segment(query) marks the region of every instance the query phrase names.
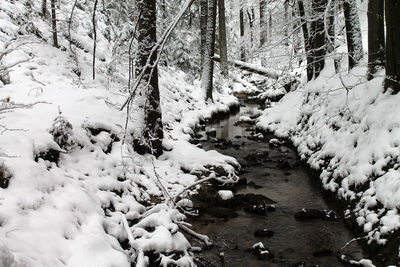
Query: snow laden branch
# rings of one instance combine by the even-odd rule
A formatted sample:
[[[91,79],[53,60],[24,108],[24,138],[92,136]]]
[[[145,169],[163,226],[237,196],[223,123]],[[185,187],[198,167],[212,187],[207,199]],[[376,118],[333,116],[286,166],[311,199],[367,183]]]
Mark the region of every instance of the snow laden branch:
[[[185,13],[188,8],[190,7],[194,0],[187,0],[179,12],[158,41],[152,49],[148,57],[146,64],[139,75],[137,77],[133,84],[133,89],[128,97],[120,109],[123,110],[126,106],[133,98],[135,94],[136,90],[139,86],[143,78],[149,69],[153,69],[157,65],[159,61],[166,42],[178,23]],[[151,64],[151,60],[157,52],[157,57],[154,65]]]
[[[237,68],[257,74],[268,77],[268,78],[277,79],[279,78],[279,75],[268,70],[262,67],[247,63],[242,61],[236,60],[234,61],[228,61],[228,64]],[[211,59],[219,63],[220,61],[220,56],[218,55],[214,55]]]

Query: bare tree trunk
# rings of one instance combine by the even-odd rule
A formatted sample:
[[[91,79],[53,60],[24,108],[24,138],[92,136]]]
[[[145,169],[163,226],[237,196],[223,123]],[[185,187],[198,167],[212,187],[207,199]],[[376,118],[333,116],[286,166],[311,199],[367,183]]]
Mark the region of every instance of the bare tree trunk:
[[[244,29],[244,17],[243,8],[241,5],[240,10],[240,38],[241,54],[240,59],[241,57],[241,61],[246,61],[246,53],[244,41],[245,30]]]
[[[311,42],[308,29],[307,22],[305,15],[305,11],[304,7],[303,0],[298,0],[298,4],[301,23],[302,27],[304,43],[305,50],[307,63],[307,80],[310,81],[313,77],[313,58],[311,46]]]
[[[201,80],[203,90],[205,90],[206,94],[206,100],[213,99],[212,93],[213,89],[213,83],[214,63],[212,59],[214,55],[215,49],[215,36],[216,20],[216,16],[217,0],[210,0],[208,4],[208,13],[206,41],[206,55],[204,61],[202,77],[202,82]]]
[[[47,16],[47,0],[42,0],[41,8],[42,10],[42,14],[41,14],[43,18],[46,18]]]
[[[55,1],[57,0],[51,0],[51,6],[52,22],[52,26],[53,42],[53,46],[57,48],[59,47],[58,43],[57,30],[56,12]]]
[[[249,18],[250,34],[250,43],[252,47],[253,45],[254,40],[253,35],[253,30],[254,32],[253,25],[253,16],[252,18],[251,14],[249,10],[247,10],[247,17]],[[254,14],[254,9],[252,9],[252,10]]]
[[[288,40],[288,29],[290,28],[289,25],[289,0],[285,0],[284,3],[284,16],[285,20],[284,33],[285,38],[284,39],[283,44],[288,46],[289,45]]]
[[[263,46],[265,42],[266,33],[265,28],[265,17],[264,19],[265,13],[265,0],[259,0],[259,9],[260,15],[259,13],[260,19],[260,46]]]
[[[206,38],[207,30],[208,10],[208,0],[200,0],[200,29],[201,33],[200,40],[200,48],[201,64],[201,68],[203,68],[204,60],[206,56]]]
[[[162,145],[163,133],[162,116],[160,104],[160,96],[158,84],[158,72],[157,65],[147,69],[143,77],[141,85],[147,97],[146,103],[144,106],[144,125],[145,123],[141,138],[134,140],[134,147],[137,152],[142,154],[149,153],[158,156],[162,154]],[[146,64],[153,48],[157,44],[156,33],[156,0],[142,0],[138,2],[138,8],[141,15],[138,22],[138,52],[136,66],[136,75],[138,75],[146,68]],[[153,53],[150,61],[150,65],[156,64],[157,53]]]
[[[384,68],[385,64],[385,47],[384,24],[384,0],[369,0],[368,5],[368,69],[368,79],[371,80],[376,72],[380,69]]]
[[[95,71],[96,57],[96,53],[97,43],[96,45],[97,40],[97,36],[96,21],[96,13],[98,0],[95,0],[94,5],[92,20],[93,28],[93,52],[92,67],[93,81],[95,78]]]
[[[396,94],[400,92],[400,15],[400,2],[392,0],[385,0],[385,6],[386,28],[386,68],[385,91],[390,89],[392,94]]]
[[[219,22],[219,45],[221,64],[221,72],[224,77],[228,77],[228,65],[227,46],[226,27],[225,6],[225,0],[218,0],[218,8],[219,14],[218,12]]]
[[[272,26],[273,22],[272,20],[272,16],[270,13],[269,17],[268,30],[268,35],[269,41],[272,37]]]
[[[313,18],[311,35],[313,42],[313,58],[314,78],[317,78],[324,67],[325,63],[326,47],[327,49],[326,40],[324,18],[324,13],[326,9],[326,0],[313,0],[312,3]]]
[[[356,0],[344,0],[343,5],[344,14],[345,18],[346,32],[347,45],[348,49],[349,69],[351,69],[357,65],[363,57],[363,49],[361,33],[360,24],[359,18],[357,10],[357,5]]]

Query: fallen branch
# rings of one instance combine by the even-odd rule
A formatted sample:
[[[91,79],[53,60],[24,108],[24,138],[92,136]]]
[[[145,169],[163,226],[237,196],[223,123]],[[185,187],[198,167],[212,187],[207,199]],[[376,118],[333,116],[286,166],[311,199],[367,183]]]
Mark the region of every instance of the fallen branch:
[[[208,236],[197,233],[189,228],[182,224],[178,224],[179,229],[180,229],[186,233],[203,242],[207,247],[211,247],[213,245]]]
[[[211,176],[204,178],[197,181],[189,185],[184,188],[179,192],[176,194],[173,200],[174,203],[176,203],[179,196],[184,193],[184,192],[197,185],[205,182],[212,179],[215,179],[215,176]]]
[[[234,61],[228,61],[228,64],[234,67],[257,74],[268,77],[268,78],[277,79],[279,78],[279,75],[270,71],[266,70],[265,68],[244,62],[242,61],[236,60]],[[220,63],[220,59],[219,55],[214,55],[212,58],[213,61]]]

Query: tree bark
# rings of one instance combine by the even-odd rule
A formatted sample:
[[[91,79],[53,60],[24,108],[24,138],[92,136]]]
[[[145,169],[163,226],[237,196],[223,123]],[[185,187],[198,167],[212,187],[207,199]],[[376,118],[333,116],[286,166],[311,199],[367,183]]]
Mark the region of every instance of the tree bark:
[[[260,19],[260,46],[263,46],[266,40],[265,21],[265,17],[264,19],[265,13],[265,0],[259,0],[259,7],[260,15],[259,13]]]
[[[346,35],[348,51],[349,69],[351,69],[357,65],[363,57],[363,49],[361,33],[360,24],[356,0],[344,0],[343,5],[344,15],[345,17]]]
[[[244,42],[244,37],[245,33],[244,26],[244,17],[243,8],[241,5],[240,10],[240,15],[239,13],[240,19],[240,39],[241,55],[240,57],[242,61],[246,61],[246,54]]]
[[[94,5],[92,20],[93,28],[93,50],[92,67],[92,72],[93,80],[95,80],[95,71],[96,57],[97,39],[96,19],[96,12],[97,8],[98,0],[95,0]]]
[[[370,80],[374,77],[373,75],[380,69],[384,68],[385,64],[385,47],[384,24],[384,0],[369,0],[368,5],[368,69],[368,80]]]
[[[303,0],[298,0],[298,4],[300,17],[302,28],[304,42],[304,46],[306,55],[307,71],[307,80],[310,81],[313,77],[313,58],[311,46],[311,42],[308,29],[307,21],[306,19],[304,5]]]
[[[158,84],[158,72],[157,65],[147,69],[143,77],[141,84],[141,88],[146,94],[147,98],[144,107],[144,129],[140,138],[134,140],[134,147],[137,152],[142,154],[149,153],[158,156],[162,154],[162,145],[163,133],[162,116],[160,104],[160,96]],[[146,66],[146,64],[153,48],[157,44],[156,33],[156,0],[142,0],[138,2],[138,8],[141,15],[138,22],[138,47],[136,67],[136,75],[139,75]],[[150,59],[150,65],[156,64],[157,53],[154,53]]]
[[[225,0],[218,0],[218,8],[219,14],[218,12],[219,22],[219,46],[221,62],[221,72],[224,77],[228,77],[228,65],[227,46],[226,27],[225,6]]]
[[[201,64],[201,68],[203,68],[204,61],[206,54],[206,38],[207,30],[208,10],[208,0],[200,0],[200,48]]]
[[[202,87],[206,94],[206,100],[212,100],[213,98],[212,94],[213,88],[213,83],[214,63],[212,59],[214,55],[215,49],[215,38],[216,18],[216,14],[217,0],[210,0],[208,4],[208,13],[206,41],[206,55],[204,61],[202,76],[202,82],[201,80]]]
[[[285,20],[284,33],[285,38],[284,39],[283,44],[287,46],[289,45],[288,40],[288,29],[290,28],[289,23],[289,0],[285,0],[284,3],[284,16]]]
[[[249,10],[247,10],[248,17],[249,21],[250,33],[250,37],[251,47],[253,46],[254,38],[254,30],[253,26],[254,18],[254,10],[252,7],[251,12],[251,14]]]
[[[273,22],[272,20],[272,16],[270,13],[269,17],[268,30],[268,37],[271,41],[272,35],[272,26]]]
[[[53,42],[53,46],[57,48],[59,47],[58,43],[57,30],[56,12],[55,1],[57,0],[51,0],[51,5],[52,23],[52,28]]]
[[[46,18],[47,16],[47,0],[42,0],[41,8],[42,10],[42,14],[41,14],[43,18]]]
[[[313,45],[313,58],[314,78],[317,78],[325,65],[325,58],[327,46],[326,41],[325,29],[324,18],[324,13],[326,9],[326,4],[327,4],[326,0],[313,0],[312,3],[313,21],[311,25],[312,30],[310,35],[312,39]]]
[[[400,15],[400,2],[392,0],[385,0],[385,6],[386,28],[386,68],[385,91],[390,90],[392,94],[396,94],[400,92]]]

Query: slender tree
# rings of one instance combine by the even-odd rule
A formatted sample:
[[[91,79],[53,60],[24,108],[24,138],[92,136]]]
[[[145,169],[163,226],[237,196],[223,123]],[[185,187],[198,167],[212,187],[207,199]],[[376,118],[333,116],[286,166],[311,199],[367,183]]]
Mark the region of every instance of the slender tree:
[[[226,27],[225,6],[225,0],[218,0],[218,4],[219,30],[219,44],[220,56],[221,72],[224,77],[228,77],[228,66],[227,45]]]
[[[266,34],[265,27],[266,29],[265,21],[265,17],[264,19],[265,14],[265,10],[266,4],[265,0],[259,0],[259,9],[260,15],[259,13],[260,21],[260,46],[263,46],[266,40]]]
[[[307,71],[307,80],[310,81],[313,77],[313,64],[312,66],[313,58],[311,46],[311,39],[310,39],[308,27],[306,17],[303,0],[298,0],[298,6],[302,28],[304,42],[304,46],[306,55]]]
[[[243,7],[243,3],[241,3],[239,16],[240,30],[240,38],[241,54],[240,59],[241,57],[241,61],[245,61],[246,59],[246,53],[244,41],[245,30],[244,25],[244,18]]]
[[[324,67],[325,63],[326,47],[327,49],[325,29],[324,16],[326,8],[326,4],[327,4],[326,0],[312,0],[312,8],[313,20],[311,24],[312,29],[310,35],[312,39],[313,47],[313,58],[314,78],[317,78]]]
[[[392,94],[396,94],[400,92],[400,15],[400,2],[393,0],[385,0],[385,9],[386,31],[386,68],[385,91],[390,89]]]
[[[52,28],[53,42],[53,46],[58,48],[59,47],[58,43],[57,30],[57,25],[56,10],[55,1],[57,0],[51,0],[51,10]]]
[[[41,7],[42,10],[41,14],[43,18],[46,18],[47,16],[47,0],[42,0]]]
[[[202,76],[202,80],[201,82],[203,90],[205,90],[206,94],[206,100],[212,100],[213,98],[212,94],[213,88],[214,61],[211,59],[214,55],[215,49],[215,38],[216,20],[216,16],[217,0],[209,0],[208,7],[207,33],[206,36],[206,55],[204,59],[203,69]]]
[[[249,21],[250,33],[250,40],[251,46],[253,46],[254,38],[254,26],[253,28],[254,22],[253,24],[254,20],[254,10],[252,7],[251,11],[251,13],[249,9],[248,8],[247,13]]]
[[[368,5],[368,80],[372,79],[374,74],[380,69],[384,68],[385,64],[385,47],[384,24],[384,0],[369,0]]]
[[[92,71],[93,81],[95,78],[95,71],[96,57],[97,39],[96,19],[96,12],[97,8],[98,0],[95,0],[94,5],[93,13],[92,17],[93,31],[93,50],[92,67]]]
[[[356,0],[344,0],[343,5],[344,16],[345,16],[346,35],[348,51],[349,69],[351,69],[357,65],[363,57],[363,48],[362,41],[360,24]]]
[[[285,19],[284,34],[285,37],[283,42],[284,44],[285,45],[289,45],[288,40],[289,32],[288,34],[288,29],[290,28],[288,24],[289,24],[289,0],[285,0],[284,3],[284,17]]]
[[[141,88],[147,97],[144,107],[144,126],[141,137],[134,140],[134,147],[137,152],[142,154],[149,153],[158,156],[162,154],[162,145],[163,133],[162,116],[160,104],[160,96],[158,84],[158,71],[156,63],[157,53],[152,53],[152,57],[150,59],[151,68],[146,68],[146,64],[153,48],[156,44],[156,0],[140,0],[138,3],[138,8],[140,15],[137,28],[138,32],[138,43],[136,67],[136,75],[139,75],[144,68],[146,71],[141,82]]]
[[[203,67],[204,61],[204,59],[206,55],[206,38],[207,30],[208,10],[208,0],[200,0],[200,49],[201,63],[201,67]]]

